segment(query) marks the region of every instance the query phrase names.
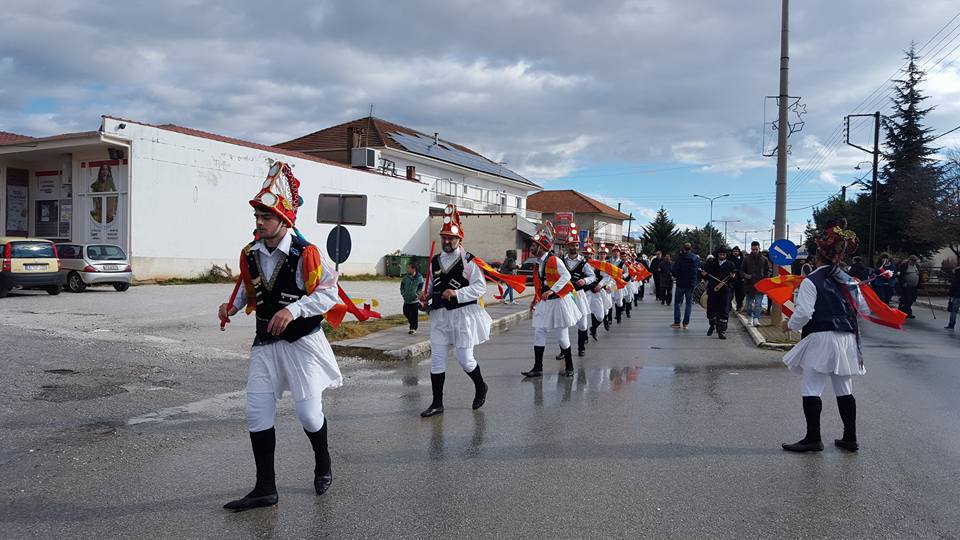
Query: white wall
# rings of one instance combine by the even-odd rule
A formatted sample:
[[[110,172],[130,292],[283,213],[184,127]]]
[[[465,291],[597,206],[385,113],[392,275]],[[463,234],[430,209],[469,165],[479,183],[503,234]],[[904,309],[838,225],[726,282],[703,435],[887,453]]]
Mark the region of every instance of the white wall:
[[[264,180],[272,158],[290,163],[301,184],[304,205],[298,213],[298,229],[325,253],[326,238],[333,226],[316,224],[317,196],[321,193],[364,194],[368,196],[367,227],[348,226],[353,242],[350,258],[340,268],[342,273],[383,273],[383,255],[399,251],[409,254],[427,255],[429,250],[429,186],[404,180],[179,133],[128,122],[123,130],[118,128],[119,121],[105,118],[103,131],[106,135],[130,140],[130,249],[137,279],[152,279],[173,276],[192,276],[208,270],[212,264],[228,264],[236,272],[240,249],[252,239],[254,224],[249,200],[257,194]]]

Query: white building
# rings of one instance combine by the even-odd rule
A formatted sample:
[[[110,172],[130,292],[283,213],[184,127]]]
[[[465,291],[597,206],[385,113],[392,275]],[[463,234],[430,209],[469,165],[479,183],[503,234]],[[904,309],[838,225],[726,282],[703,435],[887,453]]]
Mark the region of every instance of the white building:
[[[304,236],[324,249],[331,225],[317,225],[317,198],[320,193],[365,194],[368,202],[366,227],[347,226],[352,238],[351,256],[339,269],[345,273],[383,273],[383,256],[396,252],[425,255],[429,250],[430,184],[381,174],[294,151],[266,146],[172,125],[155,126],[105,115],[98,131],[36,138],[0,132],[0,221],[7,235],[42,237],[60,241],[117,243],[129,253],[137,280],[193,276],[209,271],[212,265],[228,265],[236,273],[240,247],[251,240],[254,225],[248,201],[257,193],[273,160],[289,162],[300,181],[304,205],[299,211],[298,226]]]

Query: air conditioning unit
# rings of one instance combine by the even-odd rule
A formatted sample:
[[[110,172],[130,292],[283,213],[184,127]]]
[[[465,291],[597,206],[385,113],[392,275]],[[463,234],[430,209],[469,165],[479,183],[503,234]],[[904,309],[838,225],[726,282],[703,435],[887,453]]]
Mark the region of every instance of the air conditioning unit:
[[[380,158],[380,151],[372,148],[355,148],[351,150],[351,166],[358,168],[376,168],[379,166]]]

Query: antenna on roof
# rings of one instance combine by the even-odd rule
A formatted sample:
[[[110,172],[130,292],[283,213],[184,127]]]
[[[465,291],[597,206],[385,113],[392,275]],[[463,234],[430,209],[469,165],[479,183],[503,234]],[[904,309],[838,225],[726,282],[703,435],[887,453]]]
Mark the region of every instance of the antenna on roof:
[[[369,113],[369,117],[371,117],[372,119],[374,112],[375,104],[371,103],[370,106]]]

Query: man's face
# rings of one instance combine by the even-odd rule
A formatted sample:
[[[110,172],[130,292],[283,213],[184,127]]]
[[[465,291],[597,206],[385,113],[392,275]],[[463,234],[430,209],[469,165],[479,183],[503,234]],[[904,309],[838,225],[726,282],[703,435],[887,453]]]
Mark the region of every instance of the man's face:
[[[620,253],[618,250],[614,250],[611,254],[611,258],[615,260],[618,260],[620,257]]]
[[[732,251],[732,255],[735,256],[741,255],[740,254],[740,250],[738,249],[736,249]]]
[[[579,253],[579,247],[576,243],[571,243],[567,245],[567,251],[569,256],[572,257],[576,257]]]
[[[277,215],[269,211],[257,210],[254,212],[256,224],[256,229],[259,234],[261,239],[270,240],[276,239],[286,232],[286,227]]]
[[[413,276],[416,272],[416,268],[408,265],[407,270],[408,275]]]
[[[760,250],[759,246],[753,245],[751,247],[751,254],[755,255],[759,254]]]
[[[446,253],[452,253],[459,247],[460,241],[459,237],[446,235],[441,235],[441,246],[442,250]]]
[[[717,255],[719,260],[722,261],[726,259],[727,257],[727,253],[725,252],[718,252],[718,254]]]

